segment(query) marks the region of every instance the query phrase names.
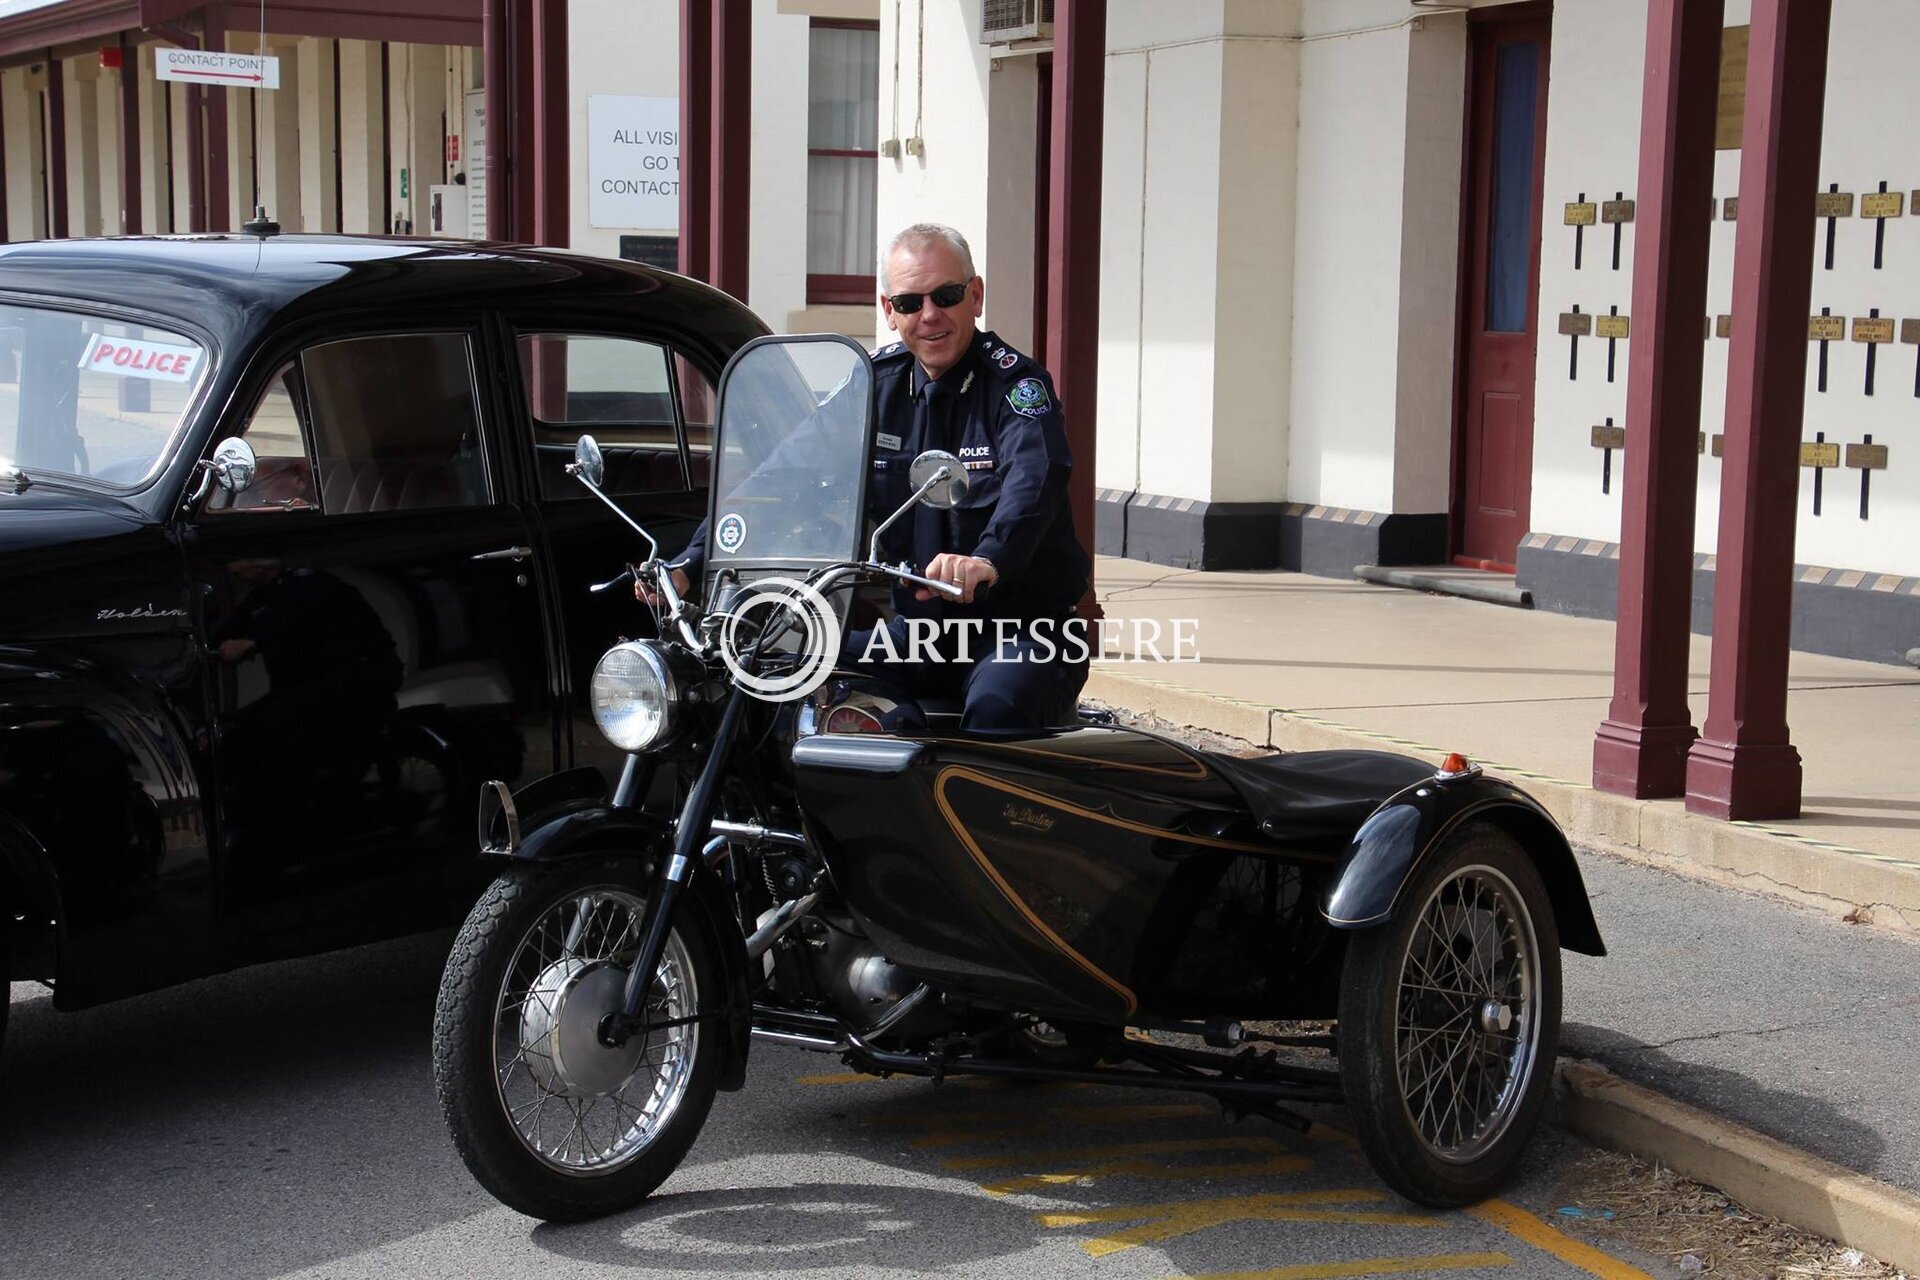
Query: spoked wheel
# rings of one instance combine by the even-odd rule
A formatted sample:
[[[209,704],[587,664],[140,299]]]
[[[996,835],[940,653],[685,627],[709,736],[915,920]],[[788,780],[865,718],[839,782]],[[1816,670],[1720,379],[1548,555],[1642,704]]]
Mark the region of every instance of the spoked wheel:
[[[1395,917],[1387,926],[1354,936],[1343,969],[1339,1030],[1341,1076],[1355,1130],[1372,1165],[1391,1187],[1415,1202],[1443,1208],[1482,1200],[1509,1176],[1537,1122],[1550,1086],[1561,1020],[1561,976],[1558,933],[1545,887],[1531,861],[1507,834],[1485,824],[1469,824],[1432,857],[1403,892]]]
[[[470,914],[455,941],[443,978],[435,1021],[434,1068],[442,1110],[456,1146],[474,1177],[501,1202],[531,1216],[552,1220],[583,1220],[630,1207],[654,1190],[678,1165],[704,1122],[715,1092],[718,1045],[694,1018],[703,1000],[722,998],[715,961],[704,934],[675,921],[646,1006],[650,1022],[673,1024],[609,1048],[599,1037],[603,1016],[618,1009],[638,945],[645,905],[640,864],[625,859],[571,864],[516,866],[498,877]]]

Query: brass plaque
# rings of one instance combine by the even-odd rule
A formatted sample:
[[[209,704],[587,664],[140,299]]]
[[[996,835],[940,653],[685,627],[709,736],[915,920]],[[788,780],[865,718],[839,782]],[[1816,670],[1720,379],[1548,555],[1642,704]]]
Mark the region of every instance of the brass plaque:
[[[1592,330],[1593,315],[1589,313],[1560,313],[1558,323],[1558,331],[1561,336],[1589,336]]]
[[[1844,340],[1846,336],[1846,317],[1834,315],[1814,315],[1809,318],[1809,341],[1833,341]]]
[[[1725,339],[1730,338],[1732,318],[1730,314],[1721,314],[1715,320],[1715,334],[1718,338]]]
[[[1625,427],[1615,426],[1596,425],[1591,428],[1591,447],[1603,449],[1623,449],[1625,442]]]
[[[1852,341],[1864,343],[1892,343],[1895,338],[1894,321],[1892,317],[1854,317],[1852,324]]]
[[[1739,201],[1738,196],[1730,196],[1725,199],[1722,205],[1722,219],[1730,222],[1737,221],[1737,213]]]
[[[1849,192],[1823,192],[1816,195],[1816,217],[1829,218],[1853,217],[1854,194]]]
[[[1740,150],[1746,91],[1750,26],[1742,25],[1724,28],[1718,82],[1715,146],[1717,150]]]
[[[1574,226],[1590,226],[1596,223],[1598,207],[1594,202],[1578,203],[1570,202],[1564,205],[1563,225]]]
[[[1800,463],[1803,467],[1832,468],[1840,466],[1840,448],[1837,442],[1803,443],[1800,452]]]
[[[1861,217],[1871,219],[1897,218],[1903,216],[1905,195],[1901,192],[1862,194],[1860,203]]]
[[[1701,431],[1697,433],[1697,443],[1696,452],[1699,454],[1704,454],[1707,446],[1707,433]]]
[[[1634,221],[1635,201],[1631,199],[1604,201],[1601,210],[1601,221],[1608,224],[1629,223]]]
[[[1713,457],[1718,458],[1722,457],[1724,452],[1724,436],[1720,433],[1714,433],[1711,438],[1711,453]]]
[[[1865,470],[1882,470],[1887,468],[1888,446],[1881,444],[1849,443],[1846,447],[1846,467]]]
[[[1900,340],[1903,344],[1920,344],[1920,318],[1910,318],[1902,321]]]
[[[1629,315],[1596,315],[1594,319],[1596,337],[1607,339],[1626,339],[1629,335]]]

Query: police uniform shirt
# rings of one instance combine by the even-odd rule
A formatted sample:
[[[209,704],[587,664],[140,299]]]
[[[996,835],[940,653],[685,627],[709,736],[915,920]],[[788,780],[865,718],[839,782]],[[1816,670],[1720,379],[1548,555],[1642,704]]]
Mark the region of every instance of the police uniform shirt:
[[[868,508],[882,516],[892,511],[912,493],[907,474],[913,457],[927,448],[943,448],[959,456],[971,483],[958,506],[950,510],[921,506],[887,532],[882,545],[888,561],[906,559],[922,570],[937,553],[952,552],[990,560],[1000,576],[984,600],[965,606],[940,600],[915,601],[913,587],[894,590],[895,607],[907,616],[1017,618],[1062,618],[1071,614],[1089,583],[1091,564],[1076,535],[1066,493],[1071,461],[1062,417],[1049,375],[1042,367],[989,332],[979,332],[964,357],[937,379],[929,379],[903,343],[881,348],[873,357],[877,418]]]

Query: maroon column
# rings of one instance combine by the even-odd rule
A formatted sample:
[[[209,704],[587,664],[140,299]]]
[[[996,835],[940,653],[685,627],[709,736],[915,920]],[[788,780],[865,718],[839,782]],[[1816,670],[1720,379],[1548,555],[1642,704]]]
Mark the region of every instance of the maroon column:
[[[482,12],[482,45],[485,124],[485,205],[488,240],[511,241],[511,184],[510,167],[512,106],[511,101],[512,63],[508,12],[514,0],[484,0]]]
[[[1068,441],[1075,463],[1069,481],[1069,501],[1077,533],[1091,556],[1093,550],[1099,293],[1106,0],[1059,0],[1055,12],[1047,240],[1053,249],[1047,276],[1045,351],[1066,415]],[[1090,598],[1083,602],[1083,611],[1092,607]]]
[[[194,83],[184,85],[184,103],[187,116],[187,160],[188,214],[186,231],[194,233],[206,231],[206,168],[204,87]]]
[[[714,5],[712,52],[711,206],[709,211],[711,283],[743,302],[747,299],[749,267],[751,144],[751,5],[735,2]]]
[[[1730,346],[1709,707],[1706,723],[1689,756],[1686,805],[1689,811],[1732,820],[1792,817],[1800,812],[1801,765],[1786,724],[1789,640],[1806,364],[1805,332],[1810,306],[1812,263],[1831,0],[1753,0],[1732,300],[1735,321]]]
[[[509,175],[508,192],[512,207],[513,239],[523,242],[536,240],[538,193],[535,169],[537,96],[535,91],[534,14],[535,0],[512,0],[510,27],[511,71],[510,109],[506,123],[511,131],[512,142],[508,154]]]
[[[570,240],[568,58],[567,0],[535,0],[533,40],[534,148],[532,169],[535,186],[534,242],[542,245],[564,247]]]
[[[136,235],[142,232],[141,187],[141,147],[138,64],[141,46],[127,43],[125,32],[118,38],[121,50],[120,83],[121,147],[121,192],[122,206],[121,227],[123,234]]]
[[[1594,742],[1594,787],[1640,798],[1679,796],[1685,791],[1686,753],[1696,736],[1686,701],[1703,353],[1699,319],[1705,310],[1723,0],[1651,0],[1648,11],[1632,300],[1635,332],[1628,377],[1613,700]]]
[[[711,0],[680,0],[680,41],[679,92],[680,144],[678,266],[680,273],[703,281],[709,277],[712,168],[713,57]]]
[[[49,238],[66,238],[69,234],[65,123],[64,78],[62,64],[50,48],[47,59],[46,110],[44,114],[48,137],[46,181],[50,192],[48,230]]]
[[[0,94],[0,174],[8,173],[6,161],[4,96]],[[8,202],[0,192],[0,243],[7,242],[10,238],[8,226]]]

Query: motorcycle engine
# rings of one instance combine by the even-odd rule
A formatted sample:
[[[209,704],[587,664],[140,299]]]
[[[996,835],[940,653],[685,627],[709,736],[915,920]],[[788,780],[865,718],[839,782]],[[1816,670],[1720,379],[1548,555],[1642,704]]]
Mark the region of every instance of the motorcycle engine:
[[[768,977],[774,988],[790,998],[813,993],[830,1011],[855,1029],[868,1029],[919,984],[916,979],[901,970],[879,952],[851,920],[833,920],[811,917],[802,920],[767,957]],[[804,967],[804,976],[793,971]]]

